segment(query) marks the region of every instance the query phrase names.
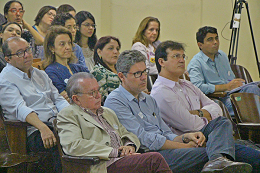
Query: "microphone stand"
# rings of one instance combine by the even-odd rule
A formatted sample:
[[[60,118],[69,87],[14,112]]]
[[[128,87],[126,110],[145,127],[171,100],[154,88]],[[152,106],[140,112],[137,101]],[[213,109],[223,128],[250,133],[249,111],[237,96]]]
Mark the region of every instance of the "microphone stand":
[[[232,18],[231,20],[230,29],[232,29],[231,39],[230,43],[229,52],[228,56],[230,64],[236,64],[237,56],[238,45],[240,26],[240,18],[243,6],[244,3],[247,11],[248,21],[249,23],[252,40],[257,64],[259,75],[260,78],[260,66],[257,53],[254,36],[253,33],[252,25],[249,12],[248,2],[244,0],[235,0],[235,1]],[[235,18],[234,20],[235,13],[236,14],[239,16],[239,19]],[[238,22],[237,26],[235,26],[233,25],[237,22]],[[233,56],[234,55],[236,56]]]

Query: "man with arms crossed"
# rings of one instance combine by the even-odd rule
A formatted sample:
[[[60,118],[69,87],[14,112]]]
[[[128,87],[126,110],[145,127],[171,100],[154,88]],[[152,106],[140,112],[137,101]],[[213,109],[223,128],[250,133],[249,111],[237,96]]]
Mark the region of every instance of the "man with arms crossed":
[[[52,131],[53,130],[51,126],[52,121],[60,110],[69,105],[69,104],[58,92],[45,72],[32,67],[33,57],[32,50],[27,41],[22,38],[16,37],[12,37],[4,42],[2,48],[7,65],[2,71],[0,75],[0,96],[1,94],[0,105],[2,106],[4,115],[6,119],[17,119],[24,122],[27,122],[33,126],[27,127],[27,146],[30,152],[39,152],[48,151],[52,153],[55,168],[56,172],[61,172],[61,165],[58,151],[56,146],[56,139]]]
[[[171,41],[165,41],[159,45],[155,53],[156,64],[159,74],[157,79],[152,88],[151,95],[156,101],[160,109],[162,118],[174,133],[182,134],[195,131],[203,130],[203,128],[210,128],[219,121],[229,121],[224,117],[222,117],[222,110],[216,103],[207,97],[195,86],[189,81],[178,78],[185,72],[185,61],[187,57],[184,53],[185,50],[183,44]],[[256,150],[241,145],[235,144],[236,152],[236,161],[241,161],[249,163],[253,166],[254,172],[260,172],[260,152]],[[250,157],[240,157],[247,154]],[[217,138],[221,136],[214,136]],[[226,140],[233,140],[232,138]]]
[[[249,164],[229,161],[224,157],[227,157],[231,159],[235,157],[234,141],[232,140],[232,126],[230,122],[223,119],[220,120],[211,126],[206,127],[202,129],[202,132],[186,133],[184,135],[178,136],[171,132],[170,128],[165,124],[161,117],[159,109],[155,100],[150,96],[142,92],[146,87],[148,69],[146,69],[145,58],[139,51],[132,50],[130,51],[124,51],[119,57],[117,64],[118,75],[122,82],[119,88],[110,93],[105,103],[105,107],[108,107],[114,110],[120,121],[129,131],[137,135],[142,145],[146,146],[151,150],[155,150],[162,154],[169,165],[173,172],[200,172],[229,171],[237,172],[242,170],[244,172],[250,172],[252,168]],[[207,147],[202,147],[205,142],[207,138]],[[221,136],[221,138],[216,138],[213,136]]]

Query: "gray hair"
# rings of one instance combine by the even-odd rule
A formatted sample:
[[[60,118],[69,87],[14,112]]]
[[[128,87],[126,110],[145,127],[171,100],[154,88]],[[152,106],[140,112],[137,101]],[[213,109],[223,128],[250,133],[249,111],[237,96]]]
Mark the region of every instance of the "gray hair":
[[[90,73],[84,72],[80,72],[75,74],[70,77],[67,84],[66,89],[67,94],[70,99],[70,102],[73,103],[72,98],[72,96],[78,93],[82,92],[83,89],[79,81],[83,79],[91,79],[96,78]]]
[[[12,55],[12,51],[9,46],[9,42],[13,41],[17,41],[17,42],[21,41],[25,41],[28,42],[26,40],[20,37],[11,37],[6,40],[5,41],[2,46],[2,50],[5,57],[8,57],[11,53]]]
[[[145,63],[146,58],[140,51],[136,50],[125,50],[127,51],[123,51],[119,56],[116,66],[117,72],[121,72],[125,74],[127,74],[132,66],[137,63],[139,62],[143,62]]]

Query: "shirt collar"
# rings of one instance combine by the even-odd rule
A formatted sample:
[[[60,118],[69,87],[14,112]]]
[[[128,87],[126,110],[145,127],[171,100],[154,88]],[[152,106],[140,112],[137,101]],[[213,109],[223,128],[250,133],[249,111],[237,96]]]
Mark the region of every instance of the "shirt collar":
[[[86,108],[82,108],[84,107],[79,106],[83,111],[91,115],[92,116],[96,116],[96,114],[95,114],[90,110]],[[96,112],[97,114],[97,116],[101,116],[103,113],[104,109],[101,107],[99,108],[98,108]]]
[[[120,84],[119,89],[122,93],[127,99],[129,101],[136,100],[136,98],[129,92],[121,85]],[[139,101],[145,101],[146,99],[146,98],[143,92],[141,92],[140,94],[139,92],[138,98],[139,96]]]
[[[179,79],[178,82],[176,82],[166,78],[159,75],[158,74],[158,79],[157,77],[158,82],[159,82],[166,86],[170,88],[174,88],[176,85],[177,84],[182,85],[186,83],[188,83],[183,79]]]
[[[207,62],[210,58],[201,51],[200,50],[200,54],[203,60],[203,61]],[[217,56],[222,54],[218,51],[216,55],[215,54],[215,58],[217,58],[219,57]]]
[[[22,79],[26,79],[24,78],[28,79],[29,78],[27,74],[27,73],[24,72],[15,67],[8,63],[7,64],[7,68],[20,78]],[[30,70],[31,75],[31,77],[34,72],[34,68],[32,67],[28,70]]]

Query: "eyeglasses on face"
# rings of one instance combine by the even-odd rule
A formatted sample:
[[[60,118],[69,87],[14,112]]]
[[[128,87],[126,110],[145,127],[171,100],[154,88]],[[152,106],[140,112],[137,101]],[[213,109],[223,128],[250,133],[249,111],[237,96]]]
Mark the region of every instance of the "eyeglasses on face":
[[[53,12],[48,12],[47,15],[52,16],[54,19],[56,16],[56,14],[51,13]]]
[[[93,90],[85,93],[81,92],[76,93],[79,94],[86,94],[90,96],[90,97],[97,98],[98,96],[98,94],[100,94],[101,87],[100,89],[100,86],[98,90]]]
[[[18,50],[15,54],[11,54],[7,55],[8,57],[11,56],[15,55],[19,57],[19,58],[23,58],[25,56],[25,52],[27,52],[29,54],[33,53],[32,52],[32,48],[30,47],[28,47],[24,50]]]
[[[133,74],[135,78],[138,78],[142,76],[143,74],[146,75],[149,73],[149,69],[147,68],[143,71],[138,71],[133,73],[129,72],[122,72],[125,73]]]
[[[13,14],[17,14],[19,11],[20,14],[24,14],[25,10],[13,8],[7,11],[11,12]]]
[[[183,58],[185,60],[189,59],[188,58],[188,56],[184,54],[180,55],[182,54],[175,54],[171,57],[178,60],[181,58]]]
[[[70,30],[70,31],[74,30],[78,30],[78,27],[76,26],[67,26],[66,28]]]
[[[97,25],[95,24],[83,23],[85,24],[80,24],[88,28],[93,27],[91,28],[95,29]]]

